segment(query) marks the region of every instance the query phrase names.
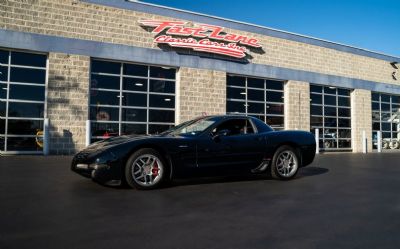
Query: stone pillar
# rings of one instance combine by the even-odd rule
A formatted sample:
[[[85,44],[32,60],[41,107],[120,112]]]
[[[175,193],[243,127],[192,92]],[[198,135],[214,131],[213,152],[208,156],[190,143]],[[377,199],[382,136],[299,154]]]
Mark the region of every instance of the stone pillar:
[[[50,154],[72,154],[85,147],[85,121],[88,117],[89,70],[90,58],[86,56],[64,54],[58,53],[49,53],[49,62],[47,100],[47,116],[50,121]]]
[[[178,89],[177,94],[177,114],[176,122],[178,123],[186,121],[202,115],[204,112],[208,115],[221,114],[226,114],[226,73],[221,71],[210,70],[181,67],[178,73],[178,80],[177,84]]]
[[[294,81],[291,80],[285,83],[284,90],[284,99],[285,127],[286,130],[299,130],[310,131],[310,87],[308,82]]]
[[[372,121],[371,98],[371,91],[360,89],[354,89],[351,94],[351,110],[352,144],[353,152],[362,152],[362,133],[365,129],[367,140],[367,148],[370,153],[372,150]]]

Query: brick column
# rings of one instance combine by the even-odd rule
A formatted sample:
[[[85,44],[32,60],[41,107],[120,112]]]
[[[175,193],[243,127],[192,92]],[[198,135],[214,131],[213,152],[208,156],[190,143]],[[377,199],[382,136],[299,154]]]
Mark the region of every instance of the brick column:
[[[299,130],[310,131],[310,88],[308,82],[294,81],[288,81],[284,87],[285,123],[285,129],[290,130]]]
[[[72,154],[85,147],[85,121],[88,115],[89,70],[90,57],[57,53],[49,53],[49,70],[47,100],[47,116],[50,121],[50,154]]]
[[[226,114],[226,73],[221,71],[198,69],[182,67],[178,71],[177,112],[177,122],[183,122],[202,115],[202,113],[207,113],[208,115],[219,114]]]
[[[354,89],[351,94],[351,114],[352,140],[352,144],[353,152],[362,152],[362,131],[365,130],[367,139],[367,147],[369,152],[372,151],[372,121],[371,98],[371,91],[360,89]]]

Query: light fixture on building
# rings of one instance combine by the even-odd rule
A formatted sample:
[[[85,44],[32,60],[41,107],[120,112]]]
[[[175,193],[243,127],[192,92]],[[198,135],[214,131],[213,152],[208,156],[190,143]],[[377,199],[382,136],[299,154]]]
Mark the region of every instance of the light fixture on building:
[[[172,100],[170,98],[166,98],[165,97],[164,101],[168,102]]]
[[[143,83],[135,83],[135,86],[143,86]]]
[[[329,85],[329,89],[336,89],[336,87],[330,86]]]
[[[246,92],[240,92],[241,95],[246,95]]]

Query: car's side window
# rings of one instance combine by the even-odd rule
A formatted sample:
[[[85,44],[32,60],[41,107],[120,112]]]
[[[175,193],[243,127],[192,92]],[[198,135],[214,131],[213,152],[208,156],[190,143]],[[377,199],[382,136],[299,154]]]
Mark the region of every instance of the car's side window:
[[[227,131],[226,135],[229,136],[233,136],[249,134],[253,134],[254,130],[252,125],[249,120],[245,119],[231,119],[222,123],[215,128],[214,129],[212,133],[216,134],[221,131]]]

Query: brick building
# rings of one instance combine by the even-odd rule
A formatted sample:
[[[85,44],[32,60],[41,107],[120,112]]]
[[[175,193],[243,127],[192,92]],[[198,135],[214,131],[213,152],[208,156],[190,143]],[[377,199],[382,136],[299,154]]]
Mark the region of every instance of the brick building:
[[[44,120],[49,120],[48,148],[51,154],[70,154],[85,147],[86,143],[110,136],[135,133],[140,134],[161,132],[173,125],[204,114],[243,113],[259,117],[276,129],[319,130],[321,150],[338,150],[361,151],[361,133],[365,131],[370,151],[375,145],[377,131],[381,131],[385,147],[397,148],[395,141],[400,137],[397,114],[400,107],[400,73],[398,67],[399,58],[331,42],[254,25],[150,4],[120,0],[1,0],[0,5],[0,153],[43,153]]]

